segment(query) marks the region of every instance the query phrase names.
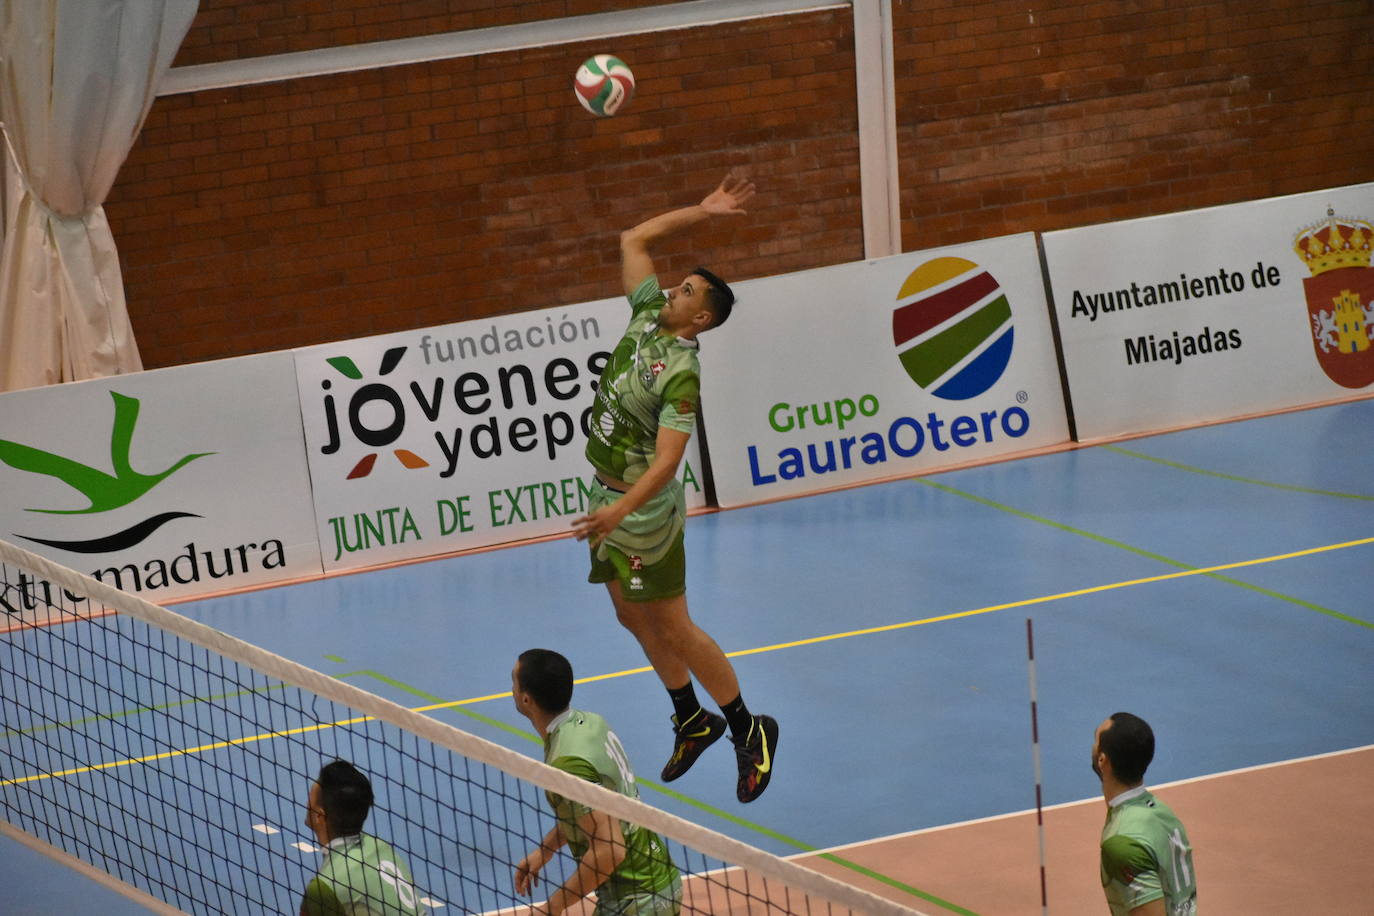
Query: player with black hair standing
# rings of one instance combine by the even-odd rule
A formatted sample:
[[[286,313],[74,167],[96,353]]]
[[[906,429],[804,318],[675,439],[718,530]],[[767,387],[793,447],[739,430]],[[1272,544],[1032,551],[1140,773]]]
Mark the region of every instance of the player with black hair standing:
[[[1133,714],[1117,711],[1100,725],[1095,732],[1091,767],[1100,779],[1109,811],[1101,839],[1101,879],[1112,916],[1194,916],[1197,912],[1197,886],[1191,847],[1184,826],[1171,809],[1143,787],[1143,776],[1154,755],[1155,739],[1149,724]]]
[[[680,912],[682,889],[680,873],[670,859],[664,841],[653,831],[622,821],[549,791],[546,795],[558,821],[536,848],[517,865],[515,876],[516,893],[530,895],[542,869],[564,844],[570,848],[579,867],[533,911],[540,916],[555,916],[593,891],[597,892],[596,916],[676,916]],[[534,725],[545,745],[544,762],[558,769],[631,798],[639,798],[635,776],[618,738],[601,715],[570,708],[574,678],[569,660],[553,650],[530,649],[520,655],[512,671],[512,694],[517,710]]]
[[[326,856],[318,872],[307,887],[300,908],[301,916],[411,916],[428,912],[419,902],[407,864],[387,843],[361,831],[374,801],[370,781],[348,761],[336,760],[323,766],[309,793],[305,822],[323,848]]]

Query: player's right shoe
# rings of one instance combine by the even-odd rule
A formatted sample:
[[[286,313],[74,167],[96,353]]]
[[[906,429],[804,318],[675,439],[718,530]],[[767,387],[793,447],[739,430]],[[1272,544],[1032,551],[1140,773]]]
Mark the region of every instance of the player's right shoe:
[[[734,740],[738,766],[737,799],[742,803],[750,802],[762,794],[771,779],[774,755],[779,733],[777,722],[770,716],[760,715],[755,717],[748,734],[742,740],[737,735]]]
[[[727,731],[727,723],[724,718],[708,712],[701,707],[683,723],[679,723],[676,715],[672,715],[675,737],[673,753],[661,773],[662,782],[671,782],[686,773],[704,751]]]

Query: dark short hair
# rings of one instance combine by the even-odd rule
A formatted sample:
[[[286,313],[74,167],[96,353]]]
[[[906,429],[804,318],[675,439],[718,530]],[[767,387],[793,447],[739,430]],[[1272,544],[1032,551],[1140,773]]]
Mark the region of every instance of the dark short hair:
[[[1110,718],[1112,724],[1099,737],[1099,749],[1110,760],[1114,774],[1119,781],[1128,785],[1142,782],[1146,770],[1154,757],[1155,739],[1151,728],[1142,718],[1126,712],[1116,712]]]
[[[317,781],[320,787],[319,802],[331,832],[337,836],[348,836],[360,833],[374,800],[372,789],[368,778],[352,764],[343,760],[335,760],[321,768]]]
[[[691,272],[700,276],[707,281],[707,301],[715,317],[711,327],[719,327],[728,319],[735,301],[735,295],[728,285],[717,275],[703,267],[698,266]]]
[[[520,689],[530,694],[537,705],[546,713],[558,714],[569,707],[573,690],[573,673],[569,660],[555,651],[535,648],[523,652],[518,659],[517,678]]]

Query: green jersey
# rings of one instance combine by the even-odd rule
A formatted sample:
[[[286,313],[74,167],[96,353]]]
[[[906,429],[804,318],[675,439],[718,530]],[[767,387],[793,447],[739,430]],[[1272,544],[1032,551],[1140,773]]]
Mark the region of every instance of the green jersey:
[[[427,913],[413,885],[408,867],[388,844],[367,834],[333,838],[326,849],[324,863],[307,888],[301,906],[301,916],[408,916]]]
[[[545,745],[545,762],[554,767],[632,798],[640,797],[634,774],[619,740],[603,718],[596,714],[570,709],[551,722]],[[640,893],[655,893],[669,887],[678,875],[678,869],[672,864],[663,841],[655,832],[621,821],[626,850],[623,862],[597,892],[619,898]],[[547,798],[558,820],[560,832],[567,841],[574,857],[580,861],[589,847],[589,840],[577,822],[593,809],[548,791]]]
[[[1133,909],[1160,898],[1165,899],[1167,916],[1195,916],[1197,891],[1191,848],[1185,829],[1172,810],[1142,786],[1122,794],[1111,801],[1101,840],[1101,879],[1112,916],[1126,916]]]
[[[646,471],[654,457],[658,428],[665,427],[690,434],[694,427],[699,400],[700,378],[697,342],[658,333],[659,310],[667,301],[656,277],[650,276],[629,296],[633,317],[601,374],[591,416],[586,457],[597,471],[631,485]]]

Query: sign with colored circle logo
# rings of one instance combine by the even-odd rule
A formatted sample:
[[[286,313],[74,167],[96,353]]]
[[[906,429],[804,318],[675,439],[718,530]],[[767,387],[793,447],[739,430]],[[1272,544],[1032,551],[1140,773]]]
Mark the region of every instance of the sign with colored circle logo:
[[[716,495],[722,506],[736,505],[997,459],[1066,442],[1069,432],[1036,236],[1027,233],[737,283],[742,303],[725,326],[706,335],[701,355],[703,416]]]
[[[958,257],[939,257],[922,264],[909,274],[898,293],[899,305],[892,314],[892,333],[902,366],[913,381],[933,395],[946,400],[965,400],[983,394],[999,379],[1009,364],[1014,338],[1011,308],[1005,293],[991,273],[974,262]]]

